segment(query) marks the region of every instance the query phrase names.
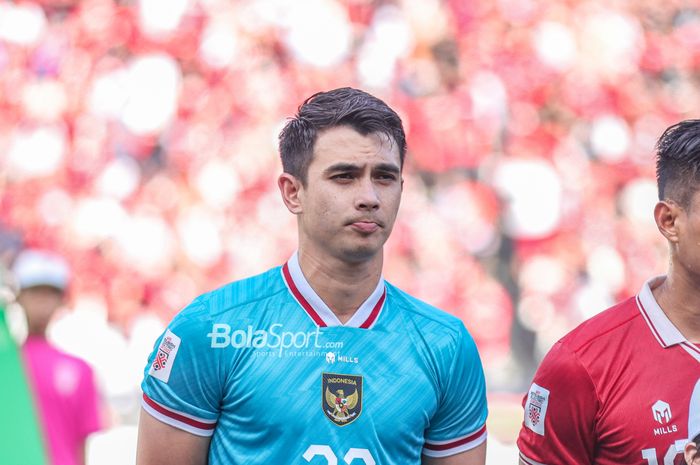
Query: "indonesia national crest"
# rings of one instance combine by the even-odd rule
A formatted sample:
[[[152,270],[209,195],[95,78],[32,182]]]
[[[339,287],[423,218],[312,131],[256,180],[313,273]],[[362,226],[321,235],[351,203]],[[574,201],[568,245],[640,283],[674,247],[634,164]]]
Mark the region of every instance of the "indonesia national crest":
[[[363,380],[362,376],[331,373],[322,373],[322,409],[327,418],[339,426],[345,426],[353,422],[360,416],[362,409],[362,394]]]

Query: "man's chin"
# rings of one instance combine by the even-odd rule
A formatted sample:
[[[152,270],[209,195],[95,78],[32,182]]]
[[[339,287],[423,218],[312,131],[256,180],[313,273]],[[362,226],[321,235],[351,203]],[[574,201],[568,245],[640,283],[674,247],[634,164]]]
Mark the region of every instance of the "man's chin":
[[[362,244],[344,248],[341,253],[342,258],[347,262],[358,263],[366,262],[377,258],[377,256],[381,256],[383,248],[383,244],[379,245],[373,244]]]

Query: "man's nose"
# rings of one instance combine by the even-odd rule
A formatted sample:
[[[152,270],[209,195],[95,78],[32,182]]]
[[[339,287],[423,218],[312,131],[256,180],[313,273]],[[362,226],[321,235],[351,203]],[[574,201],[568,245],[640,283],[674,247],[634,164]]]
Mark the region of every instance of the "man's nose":
[[[379,197],[377,194],[376,187],[371,179],[364,179],[363,177],[358,186],[358,190],[355,203],[356,208],[362,210],[374,210],[378,209],[380,204]]]

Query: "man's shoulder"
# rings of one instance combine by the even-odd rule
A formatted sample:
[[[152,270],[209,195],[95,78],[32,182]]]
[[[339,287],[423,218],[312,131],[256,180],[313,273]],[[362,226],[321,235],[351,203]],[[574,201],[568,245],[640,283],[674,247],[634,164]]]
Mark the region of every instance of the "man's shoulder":
[[[617,379],[612,373],[617,373],[633,366],[635,371],[640,364],[648,363],[648,357],[654,346],[649,346],[651,334],[636,304],[636,298],[632,297],[617,304],[586,320],[561,338],[552,346],[539,366],[535,382],[545,381],[552,384],[570,385],[572,379],[586,379],[599,388]]]
[[[603,343],[607,340],[614,339],[619,340],[621,333],[629,333],[637,328],[634,323],[640,320],[642,317],[637,305],[636,297],[630,297],[584,321],[560,339],[560,343],[568,347],[575,352],[592,343]]]
[[[446,329],[450,331],[460,332],[464,326],[461,320],[457,317],[414,296],[387,282],[387,295],[392,306],[404,316],[415,321],[418,327],[428,331],[432,326],[443,331]]]
[[[200,295],[187,307],[181,313],[183,317],[196,317],[204,315],[211,317],[234,309],[253,304],[259,301],[263,301],[276,295],[285,290],[285,285],[281,277],[280,267],[278,266],[257,275],[248,277],[228,283],[218,288]]]

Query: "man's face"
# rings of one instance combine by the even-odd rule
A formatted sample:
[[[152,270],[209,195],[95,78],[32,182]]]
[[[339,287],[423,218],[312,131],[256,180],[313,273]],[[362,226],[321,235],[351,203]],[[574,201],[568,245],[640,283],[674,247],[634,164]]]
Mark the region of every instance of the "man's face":
[[[370,134],[365,137],[346,125],[325,130],[318,135],[314,148],[313,157],[308,169],[306,186],[299,186],[299,226],[301,247],[330,255],[347,262],[361,262],[374,257],[382,248],[392,230],[399,206],[402,188],[400,157],[397,144],[381,134]]]
[[[41,285],[22,290],[19,294],[17,300],[25,311],[30,331],[43,331],[48,324],[55,311],[63,304],[64,295],[61,291],[50,286]]]

